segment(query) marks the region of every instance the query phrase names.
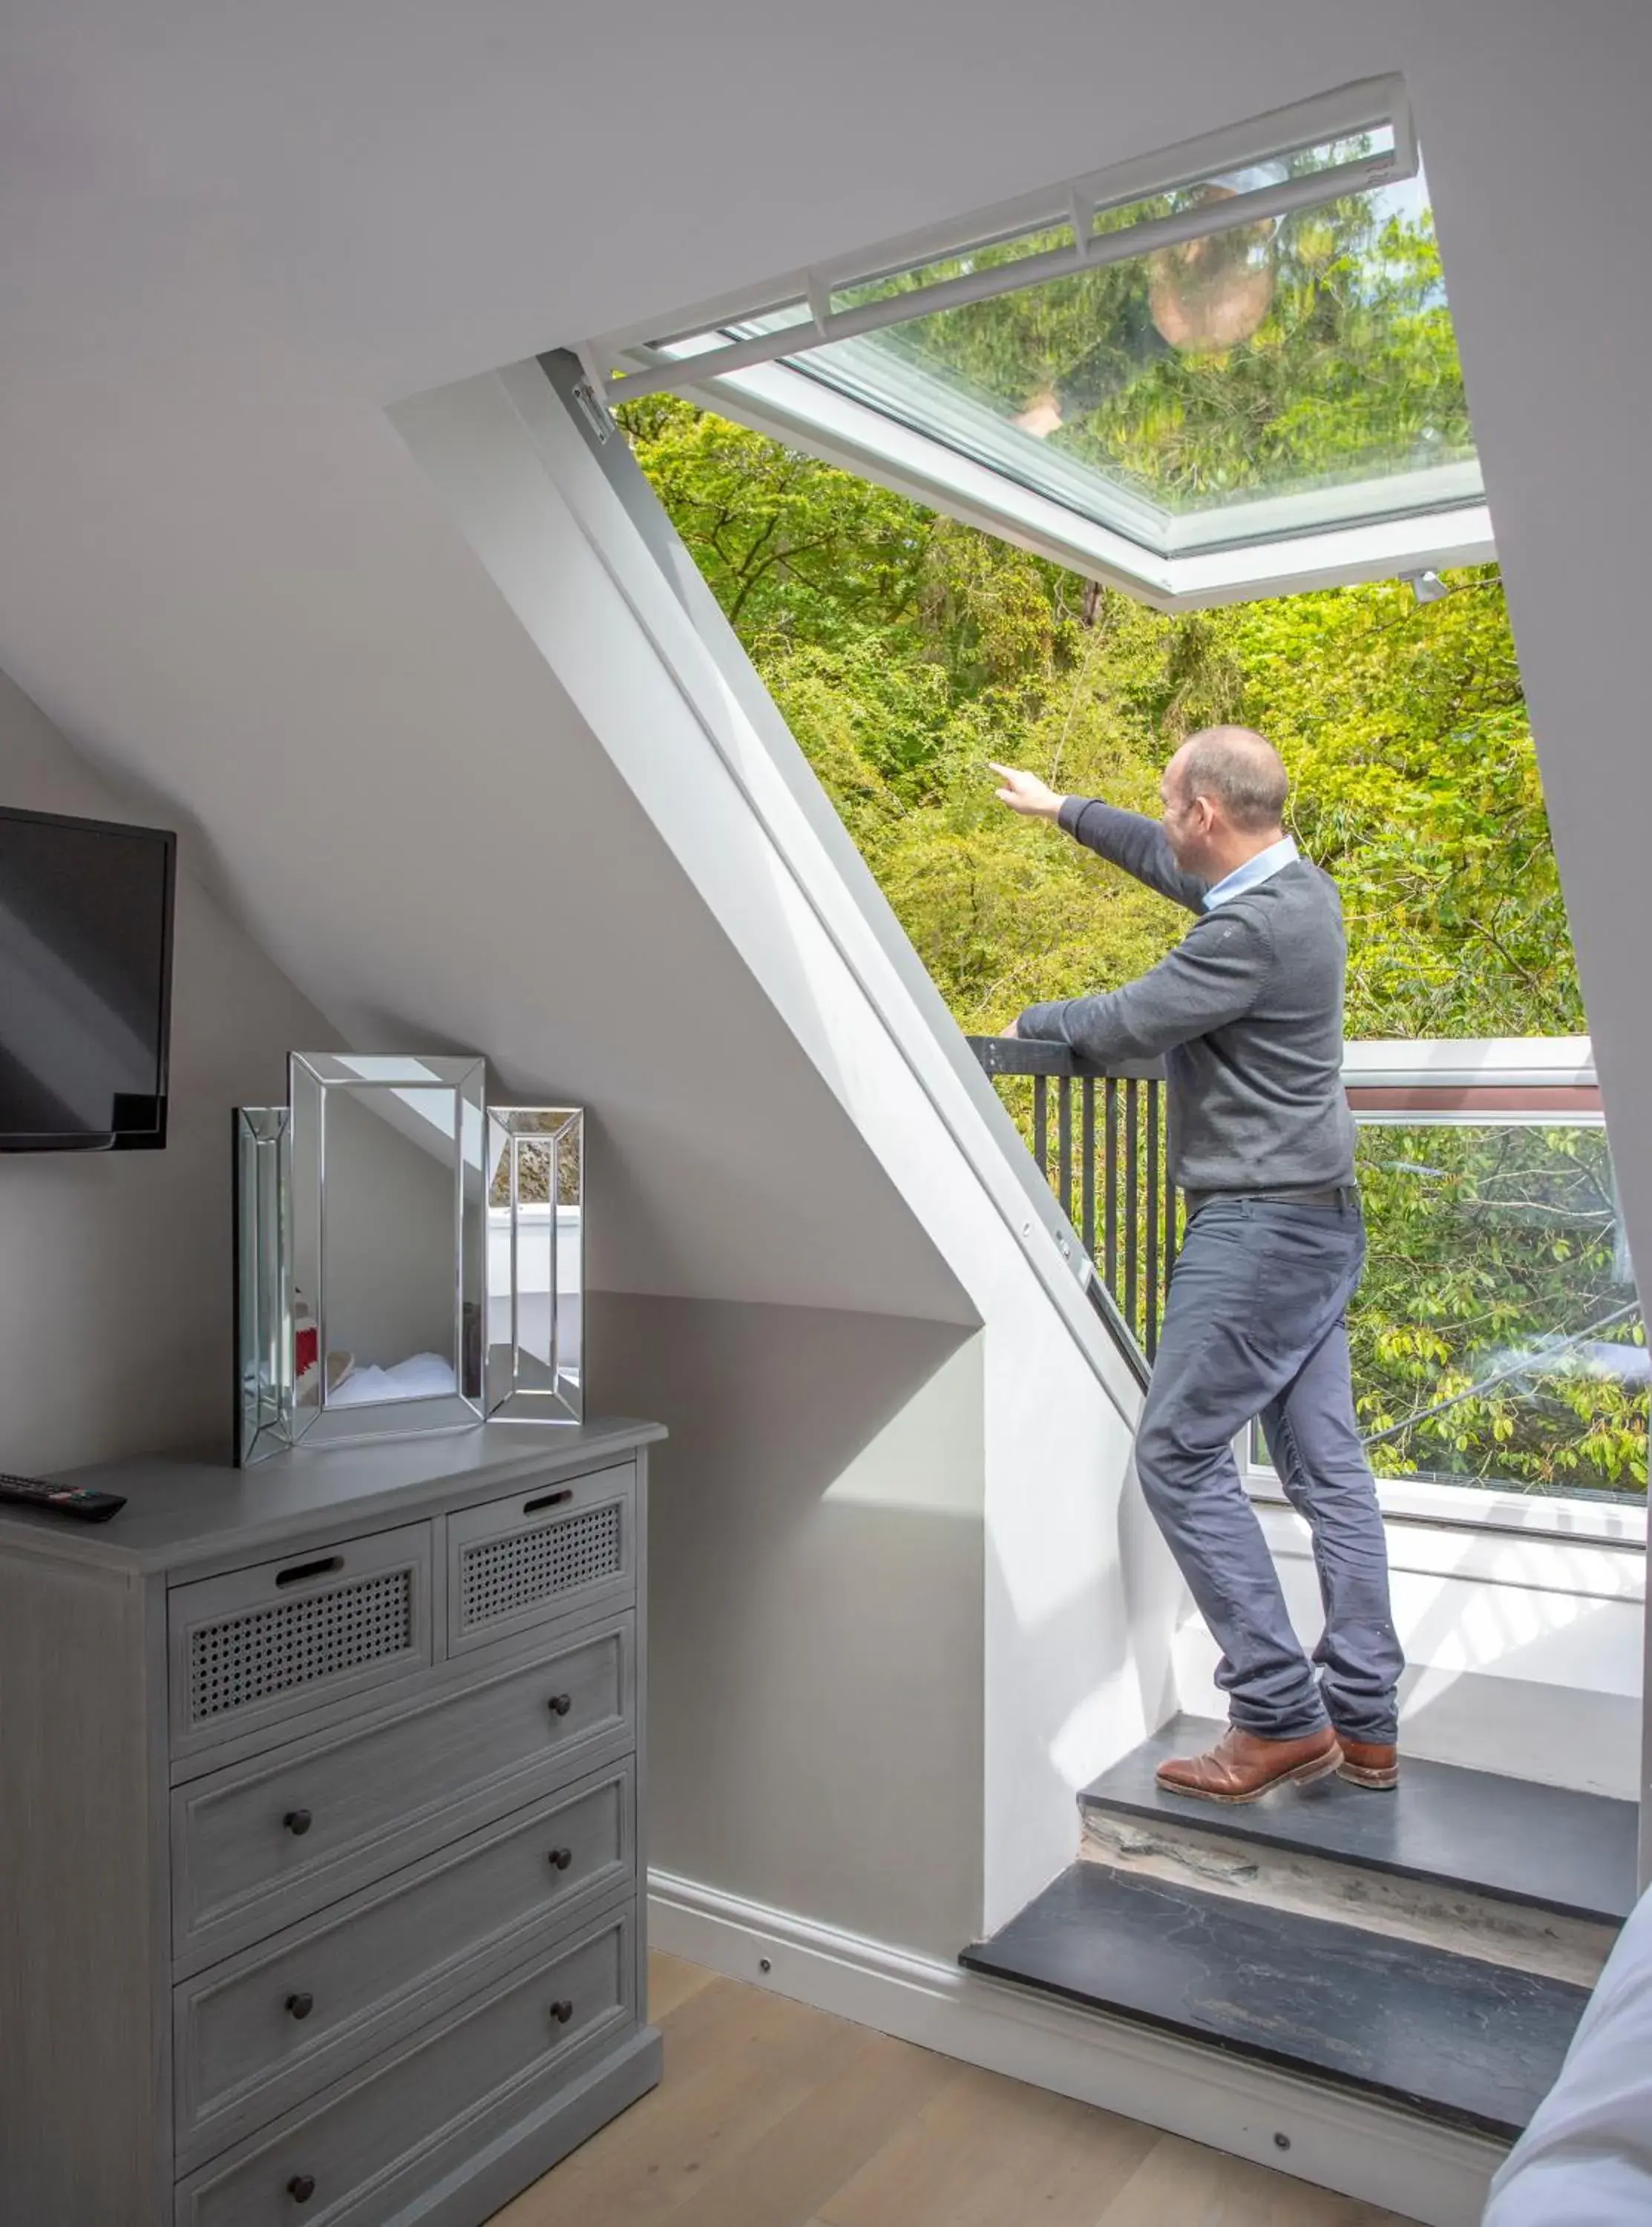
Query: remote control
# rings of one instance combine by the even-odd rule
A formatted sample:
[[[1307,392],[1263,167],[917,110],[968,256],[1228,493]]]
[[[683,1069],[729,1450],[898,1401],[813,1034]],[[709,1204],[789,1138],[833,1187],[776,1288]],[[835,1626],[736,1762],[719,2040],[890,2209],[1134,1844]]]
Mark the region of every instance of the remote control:
[[[0,1473],[0,1503],[41,1509],[89,1522],[108,1521],[126,1503],[124,1496],[84,1487]]]

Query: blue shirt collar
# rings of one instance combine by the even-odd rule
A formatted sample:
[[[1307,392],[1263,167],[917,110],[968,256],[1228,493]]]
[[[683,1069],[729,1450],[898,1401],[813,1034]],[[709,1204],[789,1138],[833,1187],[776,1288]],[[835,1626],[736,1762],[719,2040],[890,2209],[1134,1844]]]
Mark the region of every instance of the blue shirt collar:
[[[1297,859],[1299,854],[1293,839],[1288,835],[1258,853],[1206,891],[1202,903],[1208,911],[1267,881]]]

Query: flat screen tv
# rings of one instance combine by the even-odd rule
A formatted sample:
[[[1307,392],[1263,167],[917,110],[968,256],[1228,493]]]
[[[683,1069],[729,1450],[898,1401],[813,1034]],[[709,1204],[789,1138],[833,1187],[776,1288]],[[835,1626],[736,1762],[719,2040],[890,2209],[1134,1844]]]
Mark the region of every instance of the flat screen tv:
[[[0,808],[0,1151],[112,1150],[159,1147],[165,1145],[175,837],[169,831]]]

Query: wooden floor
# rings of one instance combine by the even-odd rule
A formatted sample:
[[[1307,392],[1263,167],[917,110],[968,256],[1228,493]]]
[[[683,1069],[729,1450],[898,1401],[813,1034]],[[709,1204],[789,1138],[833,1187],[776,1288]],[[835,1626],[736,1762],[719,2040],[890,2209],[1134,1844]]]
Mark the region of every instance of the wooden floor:
[[[945,2058],[658,1954],[651,1961],[651,2014],[666,2036],[664,2083],[495,2217],[496,2227],[1411,2227],[1410,2222],[1114,2115]]]

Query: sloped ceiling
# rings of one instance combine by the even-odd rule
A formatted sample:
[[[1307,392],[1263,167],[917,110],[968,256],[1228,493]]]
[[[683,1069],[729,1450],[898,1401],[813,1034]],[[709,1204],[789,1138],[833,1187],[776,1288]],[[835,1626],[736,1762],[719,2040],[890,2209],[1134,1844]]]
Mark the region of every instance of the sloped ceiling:
[[[96,760],[193,826],[220,889],[303,990],[357,1037],[485,1043],[519,1087],[581,1093],[609,1111],[609,1145],[630,1198],[598,1273],[614,1285],[955,1314],[960,1298],[934,1254],[763,1002],[460,544],[382,414],[394,399],[1387,68],[1406,71],[1419,116],[1632,1222],[1652,1260],[1652,1044],[1642,1024],[1639,851],[1652,815],[1652,756],[1643,745],[1637,550],[1652,459],[1640,431],[1652,324],[1637,153],[1652,67],[1652,16],[1632,0],[1459,0],[1453,7],[1234,0],[1168,10],[1051,0],[901,10],[859,0],[803,10],[732,0],[576,10],[502,0],[421,5],[16,0],[0,37],[0,662]]]

